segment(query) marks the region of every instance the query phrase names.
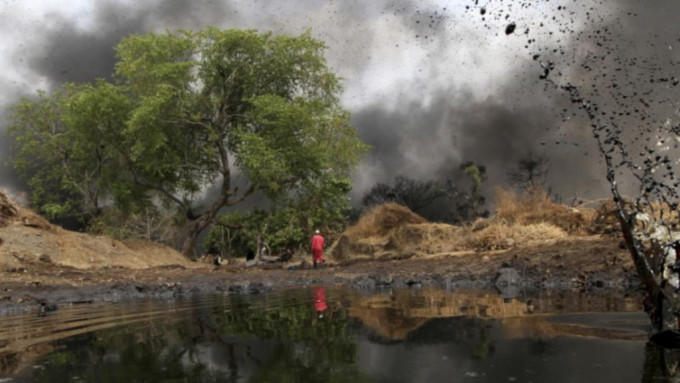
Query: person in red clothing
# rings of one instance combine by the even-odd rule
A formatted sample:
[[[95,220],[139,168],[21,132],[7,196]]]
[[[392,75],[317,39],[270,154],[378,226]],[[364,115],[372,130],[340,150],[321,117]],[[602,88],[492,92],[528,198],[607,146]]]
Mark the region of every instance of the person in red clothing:
[[[313,264],[314,268],[316,268],[318,263],[324,263],[323,256],[324,246],[325,240],[323,236],[321,235],[319,230],[316,230],[311,242],[311,249]]]

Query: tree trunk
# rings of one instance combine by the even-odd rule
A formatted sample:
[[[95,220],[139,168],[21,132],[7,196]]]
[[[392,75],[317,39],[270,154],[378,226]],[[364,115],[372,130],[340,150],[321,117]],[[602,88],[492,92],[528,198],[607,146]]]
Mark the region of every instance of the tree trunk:
[[[216,145],[219,150],[222,166],[222,177],[221,194],[216,202],[211,205],[207,210],[196,219],[189,223],[187,236],[182,247],[182,254],[192,260],[195,256],[195,248],[198,237],[203,230],[211,224],[219,211],[222,207],[236,204],[242,201],[255,191],[255,185],[251,185],[249,189],[239,196],[230,201],[230,197],[234,197],[236,190],[231,190],[231,185],[229,163],[227,150],[224,145],[224,143],[221,139],[216,142]]]
[[[195,248],[198,237],[202,231],[212,223],[220,208],[226,205],[228,201],[228,195],[222,195],[213,205],[194,220],[188,224],[187,236],[182,247],[182,254],[190,259],[195,259]]]
[[[258,234],[256,238],[256,253],[255,258],[256,262],[259,262],[260,259],[262,254],[262,235],[260,234]]]
[[[680,312],[680,297],[674,287],[669,284],[662,282],[656,274],[664,272],[661,270],[656,270],[648,256],[643,250],[633,235],[633,227],[630,216],[621,209],[619,212],[619,220],[625,241],[633,260],[638,276],[644,287],[645,298],[643,302],[644,309],[649,316],[655,330],[660,331],[670,328],[677,328],[679,323],[678,312]],[[660,258],[664,249],[658,246],[653,246],[646,250]],[[663,262],[661,262],[661,268],[663,268]]]
[[[182,254],[186,257],[190,259],[195,259],[195,248],[198,238],[199,234],[209,225],[213,218],[213,214],[209,214],[209,211],[202,215],[196,220],[190,223],[188,232],[186,237],[183,243],[182,250]]]

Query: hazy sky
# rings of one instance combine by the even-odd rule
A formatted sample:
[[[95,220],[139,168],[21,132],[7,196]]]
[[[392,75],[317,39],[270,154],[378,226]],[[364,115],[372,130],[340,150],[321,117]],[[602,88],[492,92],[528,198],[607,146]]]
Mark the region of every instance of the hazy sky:
[[[326,54],[330,66],[345,79],[344,105],[351,111],[360,136],[374,147],[355,174],[355,199],[377,182],[391,181],[398,174],[420,179],[455,177],[460,162],[473,160],[487,166],[490,184],[502,184],[514,163],[529,152],[548,154],[552,159],[550,183],[567,199],[575,193],[595,197],[608,195],[603,172],[586,133],[564,123],[558,114],[565,105],[557,93],[538,80],[541,69],[531,52],[538,43],[545,49],[570,49],[581,44],[574,36],[592,27],[591,13],[600,13],[597,23],[607,24],[638,4],[633,1],[535,1],[482,1],[388,0],[354,1],[286,0],[194,0],[104,1],[0,0],[0,106],[3,110],[21,96],[32,95],[39,87],[48,89],[65,81],[87,81],[110,74],[114,63],[113,46],[130,33],[174,31],[179,28],[198,29],[211,25],[227,28],[247,28],[297,34],[309,29],[329,46]],[[9,169],[0,169],[0,187],[18,188]],[[656,24],[637,25],[630,24],[632,35],[640,28],[653,29]],[[579,76],[579,70],[564,67],[564,75]],[[2,136],[0,154],[7,154],[7,139]],[[516,31],[506,36],[506,26],[516,22]],[[660,0],[660,14],[665,14],[663,6],[673,2]],[[676,23],[656,28],[678,28]],[[541,41],[531,42],[538,35]]]

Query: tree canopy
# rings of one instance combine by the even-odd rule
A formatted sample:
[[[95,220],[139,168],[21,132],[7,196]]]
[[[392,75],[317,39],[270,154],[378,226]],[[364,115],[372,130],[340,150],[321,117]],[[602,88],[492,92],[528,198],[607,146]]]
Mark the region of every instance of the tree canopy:
[[[116,46],[117,62],[110,81],[102,80],[86,84],[66,84],[50,94],[42,91],[35,99],[24,99],[13,108],[11,133],[15,139],[16,155],[12,163],[33,188],[33,201],[40,210],[54,215],[78,213],[95,216],[103,204],[113,202],[118,209],[131,212],[155,206],[169,207],[184,214],[186,239],[182,247],[183,253],[191,257],[199,233],[212,224],[222,208],[235,205],[257,193],[271,201],[282,203],[327,188],[329,179],[342,184],[349,183],[349,174],[365,149],[349,121],[349,113],[340,106],[338,97],[342,89],[340,80],[327,65],[323,56],[325,45],[306,32],[298,36],[277,35],[249,30],[220,30],[212,27],[198,32],[134,35],[123,40]],[[337,193],[346,195],[348,188],[343,186]]]

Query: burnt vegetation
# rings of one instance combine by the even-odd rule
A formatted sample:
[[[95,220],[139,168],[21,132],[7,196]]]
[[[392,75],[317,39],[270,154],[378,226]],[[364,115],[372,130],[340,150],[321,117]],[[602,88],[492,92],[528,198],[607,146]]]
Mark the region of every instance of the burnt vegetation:
[[[472,221],[477,218],[489,216],[489,212],[485,207],[486,199],[482,191],[483,185],[487,179],[485,167],[470,161],[460,165],[457,173],[450,179],[440,179],[418,180],[402,176],[397,176],[392,183],[377,183],[363,196],[361,211],[365,211],[382,204],[389,203],[395,203],[407,207],[413,212],[420,215],[429,221],[453,224],[460,224]]]

